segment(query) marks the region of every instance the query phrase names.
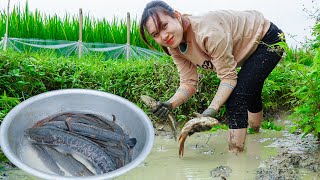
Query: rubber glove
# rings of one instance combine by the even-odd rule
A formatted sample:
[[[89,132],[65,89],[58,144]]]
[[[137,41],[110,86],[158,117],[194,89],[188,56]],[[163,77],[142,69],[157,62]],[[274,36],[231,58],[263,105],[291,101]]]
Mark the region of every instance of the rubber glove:
[[[211,108],[207,108],[201,115],[205,117],[210,117],[214,118],[217,113],[217,111],[215,109]]]
[[[204,125],[202,126],[199,124],[195,124],[191,131],[187,134],[190,136],[196,132],[201,132],[210,130],[212,127]],[[217,111],[215,109],[211,108],[207,108],[203,113],[199,115],[199,114],[196,116],[201,117],[210,117],[214,118],[214,117],[217,113]]]
[[[167,117],[167,116],[173,108],[171,103],[169,102],[164,102],[158,101],[157,104],[157,106],[153,112],[154,114],[155,115],[160,118],[163,119],[166,117]]]

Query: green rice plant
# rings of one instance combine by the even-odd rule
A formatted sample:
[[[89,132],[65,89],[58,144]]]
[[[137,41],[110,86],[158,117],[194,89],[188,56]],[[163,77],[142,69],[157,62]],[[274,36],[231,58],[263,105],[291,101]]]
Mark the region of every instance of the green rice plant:
[[[76,15],[71,15],[66,13],[64,17],[62,18],[56,15],[51,16],[43,13],[38,10],[31,12],[27,1],[25,8],[21,10],[20,6],[14,6],[12,11],[10,12],[9,21],[9,37],[22,38],[48,39],[55,40],[60,40],[79,41],[79,17]],[[83,35],[82,42],[98,42],[102,43],[125,44],[127,43],[127,26],[126,19],[121,19],[114,17],[111,21],[107,21],[105,18],[99,19],[92,17],[88,14],[85,14],[83,20]],[[130,44],[139,47],[148,48],[147,46],[140,37],[138,19],[133,19],[131,23],[130,34]],[[5,34],[6,10],[2,9],[0,12],[0,35]],[[162,51],[159,45],[152,41],[153,46]]]

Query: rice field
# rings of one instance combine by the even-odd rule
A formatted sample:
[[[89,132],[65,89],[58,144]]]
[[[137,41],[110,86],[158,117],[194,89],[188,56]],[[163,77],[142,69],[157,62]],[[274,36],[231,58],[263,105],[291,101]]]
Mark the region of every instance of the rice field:
[[[20,6],[14,6],[9,16],[9,30],[8,37],[23,38],[48,39],[58,40],[79,41],[79,19],[78,15],[65,14],[64,18],[56,15],[50,16],[37,10],[33,12],[29,10],[28,2],[23,10]],[[100,19],[95,18],[88,14],[84,14],[83,19],[83,33],[82,42],[89,42],[110,43],[119,44],[126,44],[127,40],[127,30],[126,19],[120,19],[114,16],[113,20],[109,21],[104,18]],[[139,33],[139,19],[131,19],[130,40],[130,44],[138,47],[149,48],[142,40]],[[0,36],[4,36],[5,32],[6,14],[6,9],[0,9]],[[159,50],[162,49],[154,42],[152,42],[154,47]]]

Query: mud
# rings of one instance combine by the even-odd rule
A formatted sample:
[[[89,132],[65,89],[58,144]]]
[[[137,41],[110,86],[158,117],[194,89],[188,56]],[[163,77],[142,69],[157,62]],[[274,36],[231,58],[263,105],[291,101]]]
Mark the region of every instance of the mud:
[[[267,148],[277,148],[278,155],[269,157],[268,159],[261,161],[256,171],[256,175],[255,179],[260,180],[287,180],[316,179],[320,179],[320,143],[317,138],[310,134],[306,135],[304,138],[302,134],[295,134],[289,133],[287,129],[289,129],[292,125],[291,121],[283,121],[281,124],[288,128],[282,131],[284,137],[280,138],[261,138],[257,140],[262,143],[268,141],[273,140],[274,142],[264,147]],[[214,179],[231,179],[227,177],[229,177],[233,170],[228,166],[224,166],[222,165],[215,168],[210,172],[210,176]],[[171,138],[171,134],[166,130],[164,125],[157,125],[157,129],[156,134],[167,138]]]
[[[262,162],[258,168],[257,173],[256,179],[269,180],[267,179],[292,180],[296,180],[305,179],[302,177],[308,175],[305,170],[314,174],[311,178],[316,179],[320,179],[320,144],[317,140],[313,135],[309,134],[304,137],[302,134],[298,135],[292,134],[285,130],[283,132],[283,138],[278,139],[267,147],[276,147],[280,153],[278,155],[270,158]],[[290,121],[285,121],[285,124],[289,126],[291,125]]]
[[[196,133],[186,139],[185,148],[185,153],[183,158],[179,158],[178,153],[179,143],[173,139],[170,127],[166,125],[155,125],[155,143],[153,149],[145,161],[132,170],[114,179],[117,180],[129,180],[154,179],[152,180],[174,179],[181,180],[190,179],[213,180],[211,179],[248,180],[283,180],[292,179],[315,180],[320,179],[320,152],[319,143],[312,135],[308,135],[302,138],[302,135],[292,134],[285,130],[281,131],[267,130],[262,129],[258,134],[248,134],[245,146],[245,150],[243,153],[235,154],[228,152],[228,134],[226,130],[219,130],[213,133]],[[19,179],[32,180],[37,178],[31,176],[18,169],[8,165],[0,171],[0,179]],[[278,124],[284,122],[286,129],[290,128],[290,121],[279,120]]]
[[[320,167],[320,163],[319,158],[314,157],[314,154],[308,154],[310,153],[302,154],[289,154],[288,152],[284,152],[282,153],[263,162],[262,162],[257,171],[257,179],[267,180],[271,179],[284,180],[297,180],[304,179],[301,177],[304,173],[302,168],[308,169],[308,170],[318,174],[318,177],[314,177],[315,179],[318,178],[320,179],[320,172],[319,174]]]
[[[214,178],[216,178],[227,179],[227,177],[229,177],[232,172],[232,169],[228,166],[220,166],[216,168],[211,171],[210,172],[210,176]]]

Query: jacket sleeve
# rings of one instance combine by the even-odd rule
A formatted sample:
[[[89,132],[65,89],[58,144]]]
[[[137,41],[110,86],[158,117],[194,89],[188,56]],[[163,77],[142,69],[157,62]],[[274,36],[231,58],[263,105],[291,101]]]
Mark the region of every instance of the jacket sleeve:
[[[216,30],[213,30],[205,32],[198,35],[197,40],[199,43],[202,49],[211,57],[211,61],[215,67],[216,68],[217,76],[220,79],[237,79],[236,67],[237,65],[236,61],[234,60],[233,51],[233,43],[231,34],[222,31]]]
[[[180,84],[179,87],[176,92],[171,98],[169,101],[176,107],[188,101],[191,97],[191,96],[195,94],[197,89],[198,83],[198,77],[197,66],[192,63],[189,61],[178,55],[173,53],[172,56],[173,60],[177,67],[180,80]]]

